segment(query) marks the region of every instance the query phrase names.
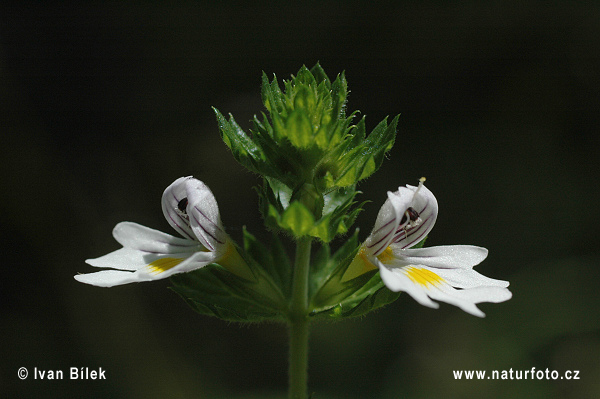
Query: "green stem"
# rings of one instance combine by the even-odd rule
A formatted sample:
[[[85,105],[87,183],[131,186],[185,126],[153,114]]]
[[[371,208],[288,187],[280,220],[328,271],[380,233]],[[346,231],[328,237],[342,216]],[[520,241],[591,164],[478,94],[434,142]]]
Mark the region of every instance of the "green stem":
[[[289,338],[290,342],[289,363],[289,399],[307,399],[307,394],[308,347],[309,327],[310,321],[308,317],[308,282],[310,263],[311,246],[312,242],[310,237],[302,237],[297,241],[295,264],[292,291],[292,298],[289,317]]]

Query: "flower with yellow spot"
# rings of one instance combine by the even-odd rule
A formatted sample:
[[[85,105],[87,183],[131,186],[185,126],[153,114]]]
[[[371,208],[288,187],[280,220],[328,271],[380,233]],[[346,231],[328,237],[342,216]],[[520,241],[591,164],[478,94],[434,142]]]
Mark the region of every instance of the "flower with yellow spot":
[[[423,248],[411,248],[423,240],[432,229],[437,217],[438,205],[435,196],[423,184],[424,178],[417,187],[408,185],[400,188],[394,193],[388,192],[388,199],[380,210],[372,233],[361,246],[358,253],[344,274],[342,281],[348,281],[369,271],[379,269],[381,278],[385,285],[394,292],[404,291],[421,304],[433,308],[440,307],[433,299],[449,303],[458,307],[471,314],[481,317],[485,315],[475,305],[481,302],[501,302],[510,299],[512,295],[508,288],[509,282],[488,278],[478,273],[472,269],[487,257],[488,252],[485,248],[466,245],[442,246]]]
[[[111,269],[93,273],[76,275],[75,279],[80,282],[103,287],[108,287],[131,283],[163,279],[175,274],[192,271],[212,263],[218,263],[232,273],[249,280],[255,280],[254,275],[244,260],[240,256],[231,240],[225,232],[221,221],[217,203],[210,189],[202,182],[192,177],[182,177],[173,182],[164,192],[162,198],[162,210],[168,222],[183,238],[176,237],[132,222],[123,222],[116,225],[113,231],[113,235],[123,248],[98,258],[85,260],[92,266]]]

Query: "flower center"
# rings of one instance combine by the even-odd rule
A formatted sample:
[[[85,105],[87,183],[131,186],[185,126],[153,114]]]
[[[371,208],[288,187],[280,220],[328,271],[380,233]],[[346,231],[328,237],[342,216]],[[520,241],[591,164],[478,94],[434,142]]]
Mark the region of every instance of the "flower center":
[[[419,220],[419,214],[414,208],[410,207],[408,207],[403,216],[401,220],[400,224],[403,225],[409,220],[412,222],[415,222]]]
[[[188,204],[188,200],[187,197],[185,197],[179,201],[177,207],[179,211],[183,213],[187,213],[187,211],[186,209]]]
[[[189,220],[189,217],[187,213],[188,198],[186,197],[185,197],[179,201],[175,210],[183,219],[188,220]]]
[[[377,254],[377,258],[383,263],[386,264],[395,258],[394,257],[393,252],[390,246],[388,246],[383,252],[378,255]]]
[[[445,280],[438,275],[426,269],[417,268],[417,267],[410,266],[405,269],[407,277],[416,283],[426,287],[429,285],[438,285]]]

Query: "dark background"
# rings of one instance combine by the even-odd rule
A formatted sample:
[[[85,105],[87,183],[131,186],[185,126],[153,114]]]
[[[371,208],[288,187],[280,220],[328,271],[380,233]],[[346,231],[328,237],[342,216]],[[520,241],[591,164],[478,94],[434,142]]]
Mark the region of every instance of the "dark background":
[[[436,3],[310,2],[277,5],[186,3],[176,6],[118,4],[90,6],[46,6],[36,3],[0,7],[0,125],[2,293],[0,391],[3,397],[240,398],[284,398],[287,382],[287,339],[285,327],[270,324],[243,326],[193,314],[164,281],[104,289],[76,283],[72,275],[93,270],[83,261],[120,248],[110,235],[114,224],[127,219],[173,234],[160,211],[161,192],[177,177],[192,174],[208,184],[217,198],[228,233],[239,242],[243,224],[260,237],[264,236],[253,187],[259,180],[236,163],[221,140],[211,106],[232,114],[247,129],[250,116],[263,110],[260,100],[260,73],[287,78],[301,67],[319,61],[331,77],[345,69],[350,89],[349,110],[362,110],[370,129],[386,116],[401,113],[397,143],[379,172],[360,185],[363,199],[372,201],[356,221],[365,239],[387,192],[424,176],[440,204],[440,215],[427,245],[474,244],[487,247],[491,254],[477,269],[484,275],[510,281],[514,299],[502,304],[480,306],[488,316],[482,320],[443,303],[438,311],[423,307],[407,297],[363,319],[314,325],[311,337],[310,386],[316,398],[478,398],[600,398],[599,226],[600,8],[587,3],[495,2]],[[580,380],[454,381],[452,370],[528,370],[580,370]],[[42,381],[32,379],[33,368],[69,371],[69,366],[106,369],[106,381]],[[22,382],[16,376],[19,366],[28,367],[31,376]]]

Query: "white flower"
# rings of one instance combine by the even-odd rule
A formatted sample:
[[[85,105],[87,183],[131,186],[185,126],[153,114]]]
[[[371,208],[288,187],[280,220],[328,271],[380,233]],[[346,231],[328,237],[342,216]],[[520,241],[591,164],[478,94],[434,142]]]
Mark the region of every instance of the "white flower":
[[[473,267],[483,261],[489,252],[485,248],[465,245],[444,246],[410,249],[426,237],[431,230],[437,217],[438,206],[436,198],[423,184],[423,178],[418,187],[411,186],[401,187],[394,193],[388,192],[388,199],[380,210],[373,231],[362,245],[357,255],[344,275],[342,281],[348,281],[370,270],[379,269],[382,281],[392,292],[404,291],[421,304],[433,308],[440,307],[433,299],[449,303],[458,307],[471,314],[481,317],[486,316],[475,305],[481,302],[501,302],[510,299],[512,295],[508,288],[509,282],[488,278],[474,271]]]
[[[192,177],[182,177],[173,182],[164,192],[162,198],[162,210],[169,224],[185,238],[180,238],[131,222],[123,222],[116,225],[113,231],[113,237],[124,247],[101,257],[85,261],[92,266],[111,269],[88,274],[75,275],[75,279],[80,282],[103,287],[108,287],[130,283],[162,279],[178,273],[188,272],[205,266],[212,263],[218,263],[233,273],[250,280],[254,279],[252,273],[225,232],[221,222],[217,203],[210,189],[202,182]]]

